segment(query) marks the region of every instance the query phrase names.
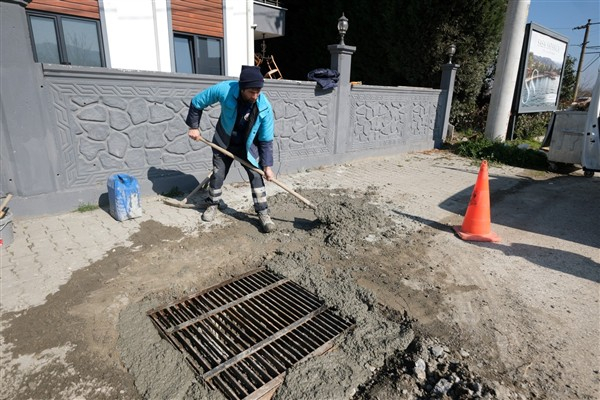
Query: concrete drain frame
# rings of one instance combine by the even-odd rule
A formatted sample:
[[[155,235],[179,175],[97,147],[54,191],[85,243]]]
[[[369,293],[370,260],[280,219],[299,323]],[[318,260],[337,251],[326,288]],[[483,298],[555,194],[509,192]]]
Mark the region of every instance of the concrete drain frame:
[[[187,361],[197,375],[201,376],[211,389],[218,389],[229,399],[269,399],[283,380],[287,369],[301,361],[324,353],[332,347],[334,339],[353,326],[353,322],[340,318],[316,296],[287,278],[261,268],[249,272],[172,303],[152,309],[147,313],[162,336],[168,340],[185,355]]]

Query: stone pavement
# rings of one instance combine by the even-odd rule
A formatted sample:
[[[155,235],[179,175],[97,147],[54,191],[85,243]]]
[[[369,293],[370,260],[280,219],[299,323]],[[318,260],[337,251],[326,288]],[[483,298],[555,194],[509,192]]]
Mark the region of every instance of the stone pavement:
[[[200,229],[210,229],[211,225],[201,221],[201,213],[194,209],[184,209],[166,205],[158,195],[149,195],[142,198],[143,217],[119,222],[114,219],[103,209],[84,212],[75,211],[62,214],[34,217],[13,217],[14,242],[10,245],[0,247],[0,312],[19,311],[44,303],[46,296],[55,292],[70,279],[72,273],[93,263],[117,246],[130,246],[129,237],[138,230],[142,222],[150,220],[181,228],[186,234],[193,235]],[[389,199],[403,199],[403,211],[426,219],[438,221],[452,216],[459,225],[463,218],[455,211],[444,209],[438,206],[461,191],[467,199],[476,180],[480,165],[445,152],[432,151],[366,159],[345,164],[329,166],[277,177],[295,190],[346,188],[366,189],[368,185],[374,185],[382,196]],[[224,200],[232,207],[245,209],[251,205],[248,184],[227,184],[224,189]],[[498,168],[490,168],[490,175],[514,175],[518,169],[506,167]],[[284,191],[276,185],[267,183],[268,194],[272,195]],[[424,203],[431,205],[426,215],[416,215]],[[467,206],[466,202],[451,207],[463,214]],[[517,185],[517,181],[507,179],[505,185]]]

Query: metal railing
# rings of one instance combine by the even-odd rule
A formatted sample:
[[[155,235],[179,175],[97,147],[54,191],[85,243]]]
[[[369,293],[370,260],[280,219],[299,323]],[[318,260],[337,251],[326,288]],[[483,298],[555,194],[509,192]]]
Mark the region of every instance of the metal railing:
[[[254,0],[255,3],[263,3],[269,5],[271,5],[277,7],[283,7],[283,5],[281,1],[275,0]]]

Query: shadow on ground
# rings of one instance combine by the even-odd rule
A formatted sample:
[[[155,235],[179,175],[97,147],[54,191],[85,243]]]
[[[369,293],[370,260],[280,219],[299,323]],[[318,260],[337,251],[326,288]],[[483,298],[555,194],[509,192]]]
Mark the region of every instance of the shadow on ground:
[[[491,221],[493,225],[501,225],[542,235],[554,237],[593,247],[600,248],[600,233],[593,222],[600,214],[600,203],[596,200],[600,191],[600,179],[575,176],[561,176],[545,180],[534,180],[530,178],[510,178],[502,176],[492,176],[489,181],[490,191],[490,205]],[[465,215],[474,186],[474,184],[438,204],[443,209],[461,215]],[[432,222],[427,224],[433,226]]]
[[[157,194],[164,194],[170,192],[189,192],[199,185],[200,181],[195,176],[175,170],[150,167],[147,173],[148,180],[152,181],[152,190]]]

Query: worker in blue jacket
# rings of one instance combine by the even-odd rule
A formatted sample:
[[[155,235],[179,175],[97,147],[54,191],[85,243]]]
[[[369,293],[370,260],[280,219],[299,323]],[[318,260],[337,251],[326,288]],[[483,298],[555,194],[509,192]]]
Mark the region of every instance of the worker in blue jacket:
[[[213,143],[225,149],[263,171],[265,179],[270,180],[275,177],[272,170],[273,158],[274,119],[271,103],[261,91],[264,85],[264,79],[258,66],[242,66],[239,81],[229,80],[218,83],[197,94],[191,101],[186,122],[189,128],[188,135],[192,140],[198,140],[200,136],[199,125],[202,113],[206,107],[219,103],[221,107],[220,116],[217,123]],[[210,179],[209,190],[209,204],[202,216],[203,221],[211,221],[215,218],[222,193],[222,186],[234,160],[213,148],[213,173]],[[244,165],[250,181],[254,208],[257,213],[264,232],[272,232],[276,228],[269,215],[266,193],[263,176]]]

